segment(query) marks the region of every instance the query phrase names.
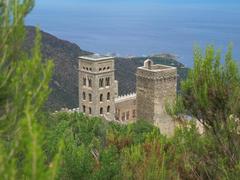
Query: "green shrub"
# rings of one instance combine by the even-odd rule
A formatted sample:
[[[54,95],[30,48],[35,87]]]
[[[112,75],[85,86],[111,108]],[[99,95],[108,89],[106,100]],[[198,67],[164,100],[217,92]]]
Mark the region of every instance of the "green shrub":
[[[51,76],[53,65],[51,61],[44,62],[43,64],[40,49],[41,36],[38,30],[37,35],[31,56],[22,50],[22,45],[25,35],[24,17],[30,12],[35,2],[31,0],[20,1],[16,0],[9,1],[1,0],[0,3],[0,148],[0,169],[1,179],[55,179],[57,172],[57,165],[60,154],[56,153],[55,158],[47,165],[45,161],[46,157],[43,148],[43,131],[41,126],[37,121],[41,114],[41,108],[47,98],[50,91],[48,86]]]

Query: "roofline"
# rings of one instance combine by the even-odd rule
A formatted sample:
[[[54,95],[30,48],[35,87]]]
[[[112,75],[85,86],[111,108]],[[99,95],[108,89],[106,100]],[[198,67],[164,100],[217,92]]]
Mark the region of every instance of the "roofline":
[[[139,69],[148,71],[153,72],[158,72],[170,70],[174,70],[178,68],[177,67],[165,65],[160,64],[156,64],[152,66],[158,65],[156,66],[159,66],[166,67],[163,69],[149,69],[143,66],[137,68]]]
[[[107,60],[114,59],[114,57],[110,56],[105,57],[93,58],[92,58],[88,56],[79,56],[78,58],[80,59],[92,61],[98,61]]]

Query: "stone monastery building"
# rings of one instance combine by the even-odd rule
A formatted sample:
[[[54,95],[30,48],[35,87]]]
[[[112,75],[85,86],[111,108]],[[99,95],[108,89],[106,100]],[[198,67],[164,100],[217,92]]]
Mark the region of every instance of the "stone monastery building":
[[[160,127],[162,132],[168,133],[173,130],[174,125],[170,118],[165,111],[165,107],[166,101],[172,101],[176,97],[177,77],[177,69],[174,67],[157,64],[155,66],[149,58],[144,62],[144,66],[138,68],[136,75],[137,82],[136,85],[136,93],[122,96],[118,96],[118,83],[115,79],[114,57],[96,55],[83,56],[79,57],[79,110],[89,116],[100,116],[110,121],[117,121],[126,123],[140,119],[145,119]]]

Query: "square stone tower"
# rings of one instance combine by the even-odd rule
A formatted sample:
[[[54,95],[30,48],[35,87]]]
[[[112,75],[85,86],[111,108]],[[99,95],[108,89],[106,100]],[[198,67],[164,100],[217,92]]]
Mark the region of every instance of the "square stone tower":
[[[79,107],[80,111],[90,116],[101,116],[110,121],[114,119],[115,107],[114,98],[115,100],[116,87],[114,63],[114,59],[113,57],[97,55],[92,55],[79,57]]]
[[[156,64],[155,66],[152,61],[149,59],[144,62],[144,66],[137,69],[136,77],[137,79],[136,92],[137,90],[137,119],[144,119],[150,121],[154,124],[161,126],[169,126],[168,121],[169,123],[170,118],[165,111],[166,101],[172,101],[176,97],[177,77],[177,69],[174,67]],[[162,131],[161,127],[160,128]]]

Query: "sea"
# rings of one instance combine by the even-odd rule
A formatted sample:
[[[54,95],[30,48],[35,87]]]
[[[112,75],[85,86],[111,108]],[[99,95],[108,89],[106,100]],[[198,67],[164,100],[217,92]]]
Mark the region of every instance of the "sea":
[[[124,4],[86,4],[73,3],[69,4],[65,3],[64,5],[47,5],[37,6],[27,18],[26,23],[30,25],[38,26],[43,30],[60,38],[75,43],[81,47],[81,49],[101,54],[112,54],[125,57],[140,56],[148,56],[163,53],[168,53],[176,55],[179,61],[188,67],[193,67],[193,50],[196,45],[203,49],[208,45],[213,45],[224,53],[229,44],[233,43],[234,57],[239,64],[240,60],[240,6],[228,5],[186,5],[172,5],[150,4],[152,5]]]

